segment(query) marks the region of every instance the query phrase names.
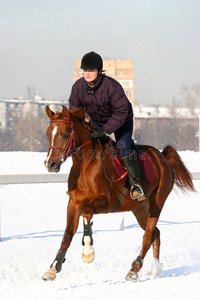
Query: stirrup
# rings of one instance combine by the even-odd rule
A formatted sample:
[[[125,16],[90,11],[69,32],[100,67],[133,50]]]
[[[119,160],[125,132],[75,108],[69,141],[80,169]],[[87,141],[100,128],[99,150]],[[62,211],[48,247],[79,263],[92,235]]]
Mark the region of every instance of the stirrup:
[[[145,194],[144,196],[144,192],[140,185],[135,183],[131,188],[130,191],[130,195],[132,199],[133,200],[142,201],[146,199]],[[138,196],[134,197],[133,196],[134,189],[136,189],[134,188],[138,187],[141,193],[138,193]]]

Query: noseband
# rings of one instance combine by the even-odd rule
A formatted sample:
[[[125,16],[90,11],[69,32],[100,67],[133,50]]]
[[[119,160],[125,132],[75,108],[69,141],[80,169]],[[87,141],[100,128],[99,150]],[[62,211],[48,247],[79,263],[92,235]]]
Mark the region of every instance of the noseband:
[[[54,119],[50,121],[50,125],[51,124],[54,122],[61,122],[65,123],[70,124],[71,128],[71,131],[66,148],[63,148],[55,146],[50,146],[49,149],[55,149],[59,150],[63,152],[63,157],[69,158],[68,157],[73,154],[74,154],[78,151],[92,139],[89,139],[86,141],[80,146],[76,148],[75,147],[75,134],[73,126],[73,122],[71,121],[64,120],[58,119]]]

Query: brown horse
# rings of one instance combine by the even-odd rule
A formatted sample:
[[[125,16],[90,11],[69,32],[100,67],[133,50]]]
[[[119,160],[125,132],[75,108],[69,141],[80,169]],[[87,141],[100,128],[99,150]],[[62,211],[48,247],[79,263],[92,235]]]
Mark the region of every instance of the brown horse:
[[[91,220],[94,214],[99,214],[103,213],[132,211],[141,227],[145,232],[143,238],[142,248],[138,256],[133,262],[131,268],[126,277],[129,280],[136,280],[143,263],[144,258],[151,245],[153,245],[153,255],[155,259],[159,260],[160,241],[160,234],[159,230],[156,226],[162,209],[167,198],[173,187],[174,183],[182,190],[187,190],[195,191],[190,174],[174,148],[170,146],[165,147],[162,153],[153,147],[140,145],[139,149],[145,152],[152,164],[155,171],[155,180],[148,184],[144,185],[144,189],[146,200],[140,201],[130,199],[129,191],[123,189],[124,185],[122,180],[117,180],[119,177],[113,164],[110,155],[103,155],[108,152],[105,143],[100,144],[96,139],[89,139],[93,128],[85,120],[86,115],[84,109],[75,109],[69,110],[64,106],[61,112],[53,113],[47,105],[46,112],[50,120],[50,125],[47,130],[47,134],[49,141],[49,149],[45,163],[45,165],[49,172],[59,172],[61,164],[65,161],[68,156],[72,156],[73,164],[69,175],[68,182],[69,199],[67,211],[67,223],[61,245],[55,259],[47,272],[43,276],[43,280],[52,280],[56,278],[56,273],[60,271],[65,260],[65,255],[74,235],[77,230],[80,216],[82,215],[84,223],[84,232],[82,242],[84,246],[83,253],[83,261],[89,263],[94,259],[94,250],[92,247],[92,225]]]

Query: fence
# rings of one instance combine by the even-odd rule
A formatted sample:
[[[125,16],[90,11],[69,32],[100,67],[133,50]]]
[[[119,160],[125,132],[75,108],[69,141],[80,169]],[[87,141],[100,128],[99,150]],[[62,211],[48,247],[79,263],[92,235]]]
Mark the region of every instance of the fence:
[[[68,179],[68,174],[63,174],[60,173],[56,174],[33,174],[13,175],[0,175],[0,186],[1,188],[6,185],[11,184],[26,184],[47,183],[65,183]],[[120,214],[119,225],[119,230],[124,230],[124,217],[123,213]],[[193,180],[200,180],[200,172],[191,172]],[[0,211],[0,242],[1,240],[1,210]],[[0,208],[1,209],[1,205]]]

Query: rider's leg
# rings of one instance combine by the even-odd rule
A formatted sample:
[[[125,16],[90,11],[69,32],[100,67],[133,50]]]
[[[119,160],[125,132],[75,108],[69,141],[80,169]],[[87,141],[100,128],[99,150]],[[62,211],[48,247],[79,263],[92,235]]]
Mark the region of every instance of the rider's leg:
[[[139,201],[145,200],[145,196],[143,191],[141,179],[140,170],[139,164],[137,159],[137,155],[136,151],[133,150],[132,154],[129,155],[125,157],[122,157],[122,159],[128,171],[129,178],[129,182],[131,186],[130,194],[132,199],[134,200],[136,199]]]
[[[97,124],[93,121],[91,121],[91,125],[96,129],[102,129],[102,126],[101,126]]]
[[[145,198],[142,186],[140,170],[139,164],[137,159],[137,155],[135,151],[131,148],[132,138],[133,124],[133,120],[131,120],[127,122],[115,132],[116,142],[117,140],[117,145],[121,155],[123,161],[128,171],[129,176],[129,181],[131,188],[130,193],[132,200],[136,199],[140,201],[144,200]]]
[[[130,195],[133,200],[138,199],[136,200],[141,201],[145,199],[145,198],[142,186],[140,170],[136,152],[132,150],[132,141],[133,125],[133,121],[131,118],[131,120],[127,122],[123,125],[114,133],[119,151],[126,168],[127,168],[129,181],[131,187],[130,191]],[[95,129],[101,129],[101,126],[97,125],[96,123],[92,121],[91,124]]]

